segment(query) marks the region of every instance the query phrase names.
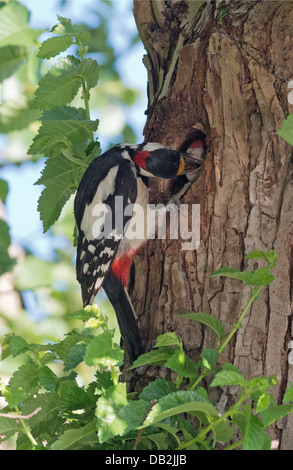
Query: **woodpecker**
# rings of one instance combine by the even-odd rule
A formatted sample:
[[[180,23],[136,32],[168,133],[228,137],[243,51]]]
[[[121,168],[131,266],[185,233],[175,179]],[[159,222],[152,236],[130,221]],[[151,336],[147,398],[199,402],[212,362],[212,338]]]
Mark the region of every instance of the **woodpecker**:
[[[126,345],[130,361],[133,362],[143,351],[135,313],[127,289],[131,265],[139,247],[146,241],[146,234],[140,238],[130,237],[131,222],[136,206],[142,208],[145,217],[149,196],[149,178],[172,179],[177,192],[173,198],[180,197],[197,177],[204,158],[205,144],[203,140],[197,140],[185,154],[157,143],[143,143],[139,145],[127,144],[118,144],[93,160],[85,172],[78,187],[74,203],[74,211],[77,228],[77,244],[76,267],[77,279],[81,286],[83,306],[91,305],[98,291],[103,288],[116,313],[121,335]]]

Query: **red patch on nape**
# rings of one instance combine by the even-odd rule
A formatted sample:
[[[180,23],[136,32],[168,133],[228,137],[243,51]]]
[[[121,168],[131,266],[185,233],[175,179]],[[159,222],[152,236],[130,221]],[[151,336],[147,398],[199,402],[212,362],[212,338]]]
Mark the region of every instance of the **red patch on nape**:
[[[130,251],[132,252],[121,256],[120,258],[116,258],[113,263],[111,269],[111,273],[122,282],[123,285],[127,287],[129,279],[130,272],[130,268],[132,263],[132,261],[136,253],[136,251]]]
[[[152,154],[148,151],[139,151],[135,153],[133,159],[134,161],[137,165],[145,170],[147,170],[146,165],[146,159]]]
[[[205,146],[205,141],[201,139],[197,139],[199,140],[196,140],[189,145],[189,148],[200,148]]]

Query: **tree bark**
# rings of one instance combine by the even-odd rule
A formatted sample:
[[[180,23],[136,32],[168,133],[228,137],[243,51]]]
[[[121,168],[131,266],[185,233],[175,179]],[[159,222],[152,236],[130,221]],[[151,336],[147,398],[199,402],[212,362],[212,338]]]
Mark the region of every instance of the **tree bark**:
[[[293,77],[293,6],[291,1],[188,1],[134,0],[134,14],[139,32],[147,53],[143,58],[148,71],[148,89],[149,103],[144,133],[146,141],[160,143],[184,150],[188,143],[204,133],[208,150],[201,176],[184,197],[182,203],[201,203],[201,242],[197,251],[180,251],[180,241],[168,240],[149,241],[136,258],[130,288],[133,304],[138,315],[144,345],[147,351],[152,347],[157,336],[167,331],[175,331],[183,340],[185,349],[190,357],[197,359],[203,347],[215,347],[215,339],[211,333],[194,322],[180,318],[177,314],[193,311],[202,311],[213,314],[223,322],[228,332],[246,303],[250,293],[239,281],[227,278],[209,278],[214,270],[227,265],[240,269],[251,269],[254,263],[243,259],[249,251],[275,249],[280,258],[273,272],[275,280],[253,305],[245,321],[245,326],[220,358],[222,362],[230,361],[238,367],[247,378],[263,374],[267,376],[275,374],[280,381],[275,396],[280,403],[286,387],[293,379],[293,368],[287,361],[288,343],[292,336],[293,200],[292,161],[292,149],[276,132],[290,111],[288,100],[288,83]],[[273,432],[280,449],[293,449],[293,416],[278,422]],[[136,378],[138,387],[158,375],[163,376],[168,371],[149,368],[143,377]],[[160,183],[153,187],[154,202],[160,200],[168,191],[167,183]],[[222,400],[233,403],[237,390],[223,390]]]

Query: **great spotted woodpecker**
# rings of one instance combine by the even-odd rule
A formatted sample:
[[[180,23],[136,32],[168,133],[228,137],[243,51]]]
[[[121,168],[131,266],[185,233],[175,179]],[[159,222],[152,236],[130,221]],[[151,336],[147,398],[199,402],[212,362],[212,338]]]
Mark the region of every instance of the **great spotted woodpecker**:
[[[146,235],[141,238],[130,237],[130,223],[137,204],[141,206],[145,218],[149,195],[148,181],[150,177],[172,179],[176,187],[175,198],[181,196],[188,188],[197,176],[204,157],[204,140],[196,140],[186,153],[182,153],[156,143],[145,143],[140,145],[118,144],[93,160],[83,175],[75,197],[74,210],[78,232],[77,257],[76,262],[77,280],[81,285],[83,305],[92,304],[97,293],[102,286],[115,311],[122,337],[125,342],[131,363],[143,352],[136,316],[127,291],[131,263],[140,245],[145,241]]]

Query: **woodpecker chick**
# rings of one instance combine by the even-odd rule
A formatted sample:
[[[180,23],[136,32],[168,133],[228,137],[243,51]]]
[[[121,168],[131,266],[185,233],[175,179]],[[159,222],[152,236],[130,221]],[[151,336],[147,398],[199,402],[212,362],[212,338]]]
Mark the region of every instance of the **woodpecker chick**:
[[[186,151],[185,156],[185,160],[186,164],[185,169],[185,174],[179,175],[171,182],[170,189],[172,196],[169,203],[175,203],[178,207],[180,204],[180,199],[187,191],[191,185],[199,177],[202,163],[204,162],[206,150],[206,145],[204,139],[198,139],[191,143]],[[194,164],[196,161],[197,165]]]

